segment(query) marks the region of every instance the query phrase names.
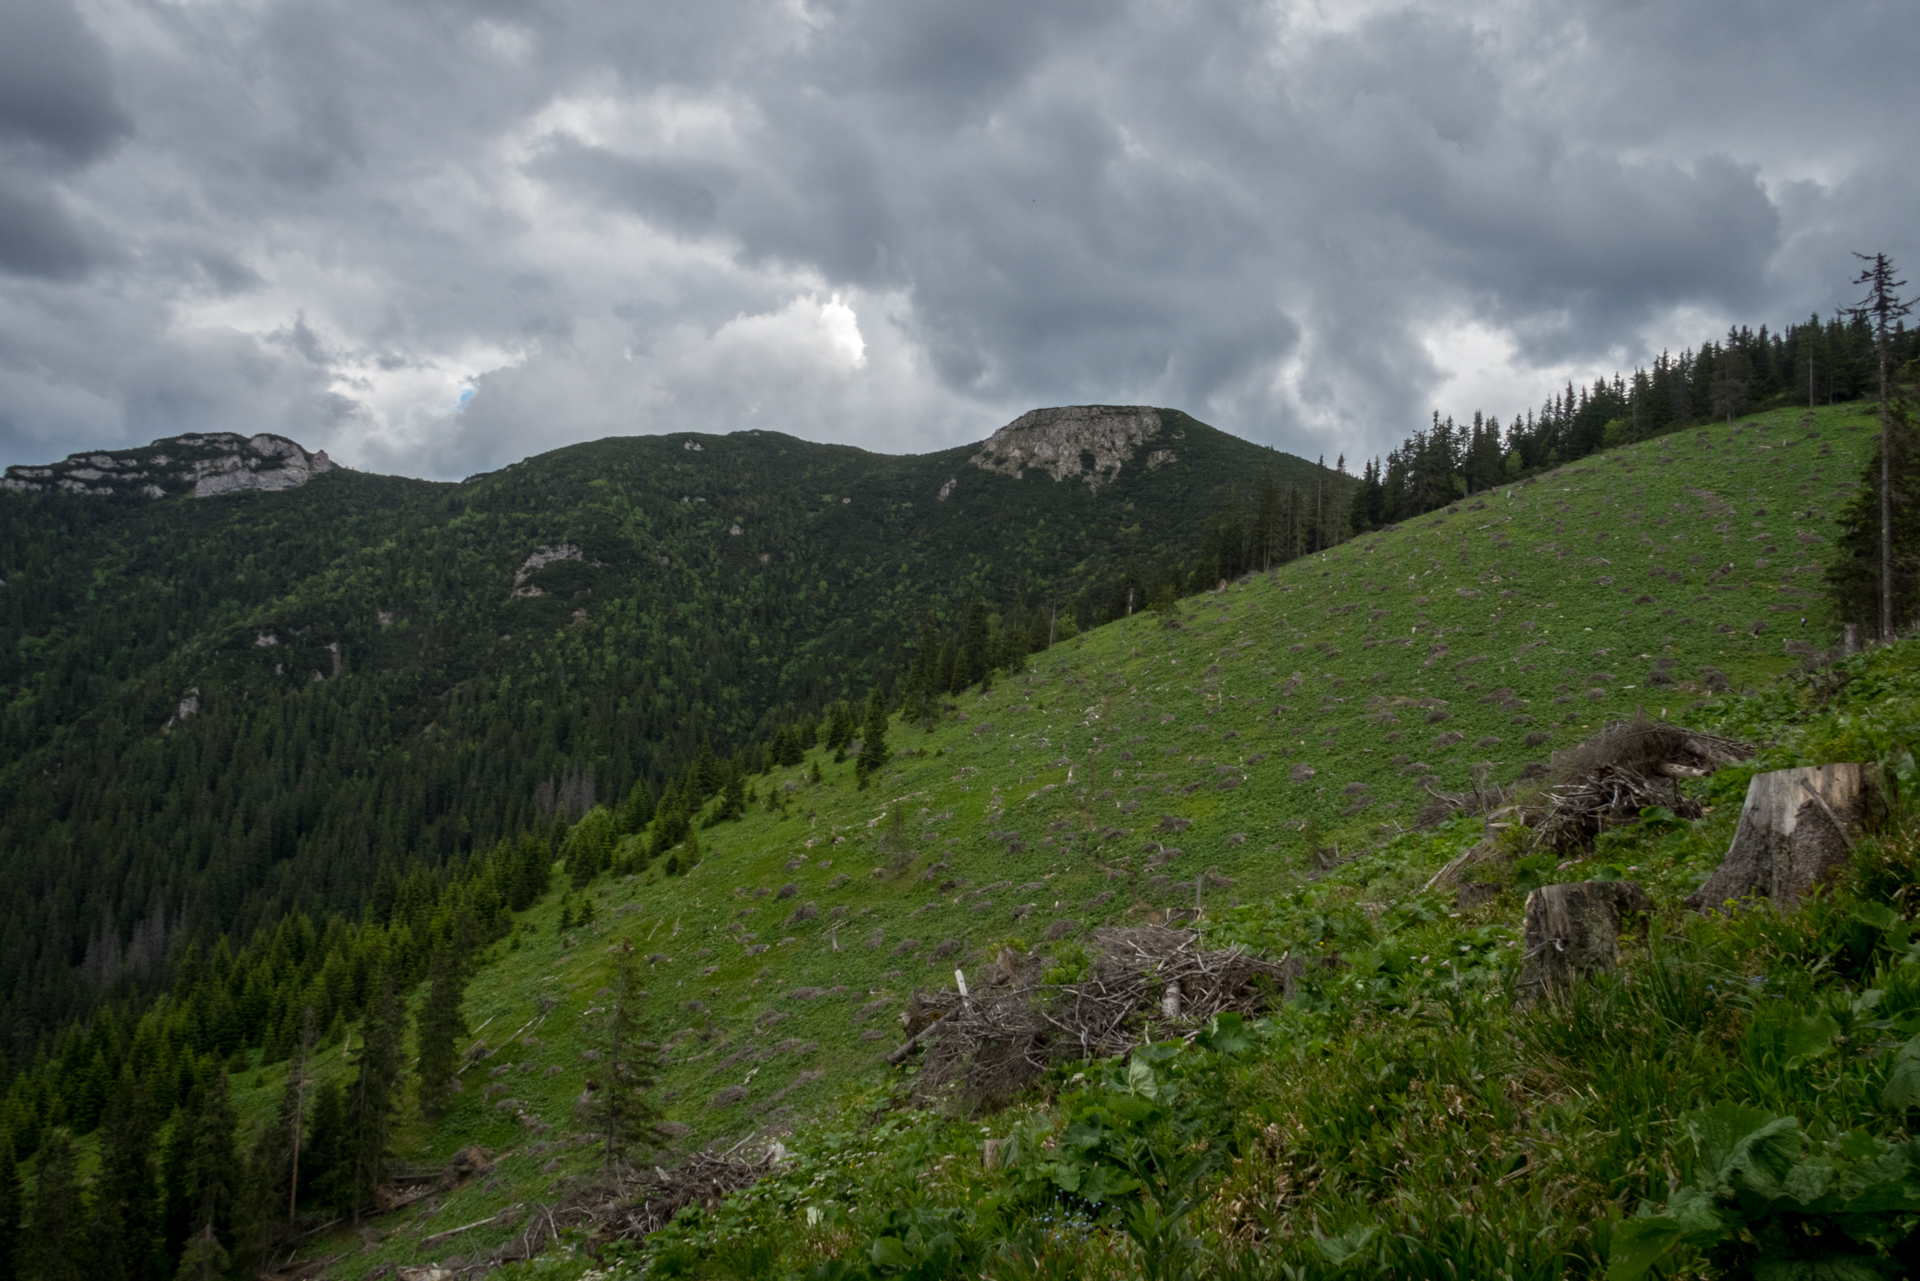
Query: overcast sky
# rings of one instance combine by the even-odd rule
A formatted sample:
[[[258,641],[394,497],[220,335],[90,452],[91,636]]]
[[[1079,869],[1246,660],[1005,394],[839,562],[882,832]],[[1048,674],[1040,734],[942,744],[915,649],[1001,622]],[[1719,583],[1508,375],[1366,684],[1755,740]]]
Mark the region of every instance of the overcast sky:
[[[1177,406],[1232,432],[1311,456],[1380,452],[1438,410],[1511,415],[1565,380],[1607,373],[1742,323],[1779,325],[1853,301],[1854,249],[1887,249],[1920,278],[1920,138],[1910,94],[1920,27],[1911,3],[1275,4],[1093,0],[468,0],[0,0],[0,462],[36,461],[193,430],[279,431],[361,469],[454,478],[569,442],[616,434],[768,428],[899,453],[976,440],[1029,407],[1093,401]]]

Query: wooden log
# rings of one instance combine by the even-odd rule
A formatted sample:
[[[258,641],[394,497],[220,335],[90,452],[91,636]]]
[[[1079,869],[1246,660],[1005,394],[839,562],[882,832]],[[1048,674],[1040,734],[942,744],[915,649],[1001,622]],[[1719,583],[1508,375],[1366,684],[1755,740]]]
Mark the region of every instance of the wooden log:
[[[1855,834],[1878,817],[1882,809],[1875,767],[1852,762],[1774,771],[1752,777],[1734,838],[1719,868],[1685,903],[1698,912],[1716,911],[1749,897],[1766,897],[1789,911],[1816,887],[1838,875],[1850,862]]]
[[[1526,901],[1523,964],[1518,987],[1520,1004],[1526,1004],[1613,967],[1617,960],[1617,938],[1636,916],[1643,922],[1654,906],[1649,896],[1634,882],[1587,881],[1544,886],[1530,893]]]

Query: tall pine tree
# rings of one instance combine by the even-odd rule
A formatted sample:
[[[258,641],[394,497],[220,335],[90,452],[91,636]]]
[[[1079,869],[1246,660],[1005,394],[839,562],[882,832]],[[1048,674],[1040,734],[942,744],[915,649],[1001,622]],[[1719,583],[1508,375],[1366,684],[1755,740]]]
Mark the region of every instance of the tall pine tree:
[[[647,1095],[655,1083],[658,1047],[643,1038],[638,1015],[639,1002],[644,998],[634,947],[628,939],[608,950],[613,958],[613,976],[597,1017],[599,1022],[594,1036],[602,1067],[588,1083],[581,1106],[585,1121],[601,1134],[604,1170],[608,1173],[639,1150],[657,1146],[661,1138],[658,1110]]]
[[[883,766],[889,755],[885,739],[889,721],[885,703],[877,687],[871,694],[867,706],[862,738],[862,749],[856,765],[856,773],[860,787],[865,787],[871,775]]]
[[[378,1183],[390,1141],[392,1120],[398,1106],[401,1074],[404,1012],[390,969],[376,975],[362,1030],[363,1042],[357,1060],[357,1073],[349,1095],[352,1118],[350,1194],[356,1223],[362,1207],[371,1200]]]
[[[147,1091],[129,1066],[123,1066],[106,1118],[90,1233],[94,1254],[94,1281],[157,1281],[163,1275],[159,1191],[153,1157],[155,1135]]]
[[[467,976],[465,959],[456,943],[436,949],[430,963],[429,992],[416,1018],[417,1069],[421,1113],[430,1120],[440,1118],[455,1087],[458,1063],[457,1040],[467,1032],[461,1008]]]
[[[21,1226],[24,1196],[16,1160],[12,1132],[0,1129],[0,1281],[17,1281],[19,1274]]]
[[[75,1146],[64,1130],[50,1129],[43,1136],[37,1160],[35,1195],[25,1237],[21,1275],[29,1281],[84,1281],[86,1252],[85,1221]]]

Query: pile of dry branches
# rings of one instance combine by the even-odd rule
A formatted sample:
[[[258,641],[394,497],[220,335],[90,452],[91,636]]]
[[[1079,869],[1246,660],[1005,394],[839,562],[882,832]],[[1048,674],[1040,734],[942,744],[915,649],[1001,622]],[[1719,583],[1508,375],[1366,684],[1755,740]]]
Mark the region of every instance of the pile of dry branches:
[[[1237,948],[1205,951],[1194,932],[1149,926],[1095,930],[1091,941],[1099,956],[1088,974],[1073,983],[1042,984],[1042,960],[1003,953],[991,977],[964,997],[955,989],[916,993],[908,1025],[927,1052],[911,1089],[920,1101],[948,1100],[970,1107],[1003,1103],[1056,1062],[1117,1055],[1149,1040],[1193,1034],[1220,1013],[1258,1014],[1272,1001],[1289,996],[1303,967],[1298,961],[1269,962]]]
[[[533,1206],[530,1213],[517,1205],[492,1218],[426,1240],[428,1248],[471,1228],[526,1219],[521,1230],[491,1253],[468,1261],[448,1260],[447,1271],[459,1275],[483,1275],[504,1264],[532,1259],[569,1229],[585,1228],[596,1245],[619,1239],[640,1240],[670,1222],[685,1206],[697,1204],[711,1210],[725,1197],[751,1185],[767,1174],[784,1154],[777,1144],[768,1144],[752,1156],[737,1154],[752,1136],[726,1151],[697,1151],[672,1165],[622,1169],[613,1179],[590,1183],[551,1206]]]
[[[596,1237],[603,1239],[641,1239],[669,1223],[684,1207],[697,1204],[707,1209],[716,1208],[725,1197],[756,1182],[773,1168],[779,1149],[770,1146],[756,1157],[735,1156],[730,1152],[699,1151],[670,1168],[656,1165],[637,1172],[636,1177],[623,1181],[602,1206]]]
[[[1588,740],[1554,758],[1551,779],[1543,797],[1544,811],[1533,824],[1537,844],[1563,852],[1586,846],[1605,827],[1636,818],[1644,807],[1665,806],[1682,818],[1699,817],[1700,807],[1680,791],[1680,780],[1705,776],[1719,767],[1752,758],[1757,752],[1753,745],[1647,718],[1610,725]]]

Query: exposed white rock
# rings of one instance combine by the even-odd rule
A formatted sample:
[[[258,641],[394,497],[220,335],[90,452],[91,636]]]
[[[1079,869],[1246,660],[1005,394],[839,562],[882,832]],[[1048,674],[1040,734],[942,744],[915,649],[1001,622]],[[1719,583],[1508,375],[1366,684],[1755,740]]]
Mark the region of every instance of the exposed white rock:
[[[295,442],[283,437],[261,434],[247,440],[236,452],[194,461],[179,477],[193,482],[196,499],[249,490],[276,492],[304,485],[315,476],[333,469],[334,465],[323,450],[310,454]],[[226,437],[238,444],[239,437]]]
[[[1093,405],[1039,409],[1028,412],[994,433],[968,461],[980,468],[1022,478],[1027,468],[1045,470],[1056,481],[1083,478],[1093,492],[1115,479],[1143,443],[1154,438],[1162,428],[1158,412],[1150,407]],[[1156,451],[1167,454],[1166,462],[1174,461],[1170,451]]]
[[[254,643],[256,647],[267,647],[279,645],[279,639],[272,631],[257,634]]]
[[[946,501],[957,486],[957,478],[949,478],[941,487],[937,495],[937,501]]]
[[[176,711],[161,728],[161,734],[168,734],[176,723],[183,722],[200,710],[199,687],[190,687],[178,702]]]
[[[580,561],[585,559],[578,547],[570,544],[542,545],[533,552],[515,573],[513,598],[533,598],[545,594],[540,587],[526,582],[527,578],[549,564],[567,560]]]
[[[0,480],[0,491],[28,492],[55,489],[83,495],[141,494],[151,498],[165,498],[169,486],[191,487],[196,497],[209,497],[245,490],[277,491],[296,487],[335,467],[324,451],[311,454],[291,439],[264,433],[247,438],[231,433],[189,433],[154,443],[194,457],[177,460],[168,452],[137,450],[119,454],[97,453],[75,454],[53,466],[12,466]],[[176,468],[154,476],[147,468]]]

